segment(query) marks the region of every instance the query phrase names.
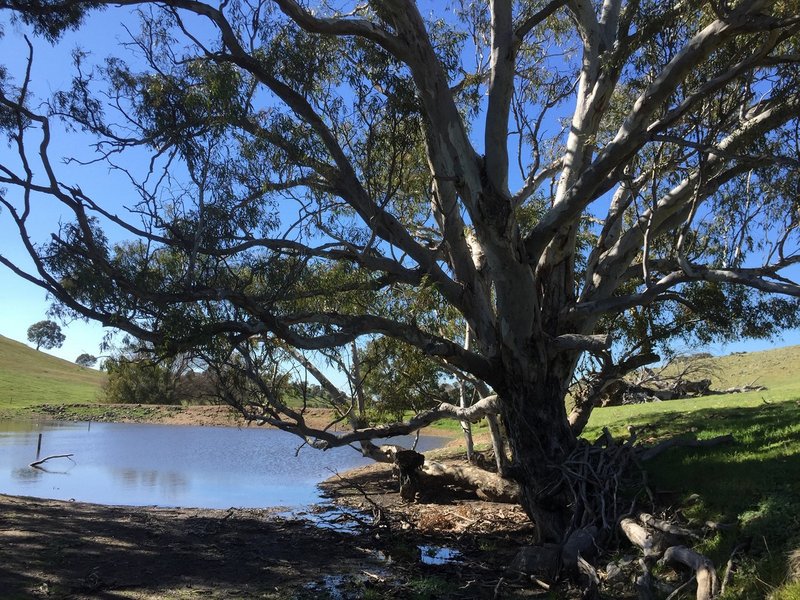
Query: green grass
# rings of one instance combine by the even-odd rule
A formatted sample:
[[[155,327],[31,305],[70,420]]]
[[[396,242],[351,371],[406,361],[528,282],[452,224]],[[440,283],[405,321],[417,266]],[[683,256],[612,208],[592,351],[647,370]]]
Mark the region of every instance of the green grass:
[[[800,583],[792,583],[794,584],[789,584],[776,591],[770,598],[770,600],[800,600]]]
[[[104,374],[92,369],[84,368],[72,363],[35,350],[21,343],[0,336],[0,409],[14,409],[48,403],[59,404],[97,402],[105,378]]]
[[[786,584],[788,552],[800,547],[800,377],[795,370],[800,363],[800,346],[767,352],[724,357],[711,361],[718,378],[716,387],[744,385],[759,376],[758,382],[769,387],[767,391],[671,401],[595,410],[584,437],[592,440],[607,426],[617,438],[627,436],[627,425],[636,425],[640,440],[653,441],[691,433],[702,439],[732,433],[736,444],[700,449],[673,449],[647,464],[651,484],[699,525],[708,520],[737,525],[732,529],[708,536],[699,547],[720,567],[725,565],[734,547],[741,543],[749,543],[747,555],[724,598],[761,600],[774,592],[776,598],[800,600],[798,584]]]

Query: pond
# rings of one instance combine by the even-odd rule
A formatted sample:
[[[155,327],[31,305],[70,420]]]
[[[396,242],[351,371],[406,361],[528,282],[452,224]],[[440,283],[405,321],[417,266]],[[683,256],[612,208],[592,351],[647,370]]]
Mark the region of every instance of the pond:
[[[323,452],[309,447],[300,448],[301,440],[292,434],[268,428],[201,427],[111,423],[0,421],[0,493],[106,504],[172,506],[205,508],[299,506],[317,502],[320,498],[317,484],[333,475],[370,462],[349,446]],[[37,457],[37,446],[40,432],[42,436],[41,457],[58,454],[73,454],[72,459],[60,458],[47,461],[38,469],[29,466]],[[447,438],[421,436],[417,449],[423,451],[442,445]],[[394,442],[410,446],[411,439],[396,438]]]

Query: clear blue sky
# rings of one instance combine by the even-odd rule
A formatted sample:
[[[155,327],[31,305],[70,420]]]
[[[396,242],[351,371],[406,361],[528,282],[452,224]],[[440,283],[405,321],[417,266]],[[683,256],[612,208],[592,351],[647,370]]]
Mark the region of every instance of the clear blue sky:
[[[68,87],[73,70],[68,50],[77,46],[90,47],[101,58],[118,50],[118,41],[128,39],[119,17],[125,14],[125,9],[115,9],[94,15],[78,32],[68,34],[58,48],[52,48],[45,41],[33,39],[35,50],[32,86],[42,100],[51,92]],[[27,328],[33,323],[45,318],[49,304],[42,289],[19,278],[0,265],[0,334],[25,343]],[[97,323],[74,322],[63,326],[67,338],[62,348],[48,351],[54,355],[73,361],[80,353],[98,354],[104,331]],[[98,197],[104,197],[121,206],[126,198],[117,196],[122,186],[115,185],[115,177],[103,167],[83,168],[79,170],[62,166],[60,171],[68,180],[77,183],[86,191]],[[18,81],[23,76],[27,49],[21,34],[28,32],[22,27],[4,22],[5,37],[0,39],[0,55],[3,63]],[[767,341],[747,342],[712,347],[705,349],[716,354],[763,349],[775,346],[800,344],[800,330],[792,330],[774,342]],[[0,252],[26,266],[24,251],[19,246],[17,234],[8,216],[0,212]],[[65,154],[77,152],[85,157],[91,156],[85,141],[78,135],[67,136],[62,133],[53,143],[54,155],[61,151]],[[46,207],[34,224],[38,241],[46,241],[48,233],[57,227],[59,213]],[[5,160],[13,150],[0,143],[0,158]]]
[[[63,43],[54,49],[45,41],[29,37],[34,45],[34,65],[32,73],[32,89],[36,90],[39,101],[46,99],[49,94],[68,87],[74,71],[69,50],[77,46],[97,48],[98,58],[109,54],[120,39],[126,39],[120,20],[121,10],[98,13],[88,20],[85,27],[78,32],[68,34]],[[0,335],[27,343],[27,329],[32,323],[45,319],[49,304],[42,289],[21,279],[4,267],[0,265]],[[84,352],[97,355],[105,331],[98,323],[73,322],[61,325],[67,338],[62,348],[47,351],[52,354],[71,361]],[[4,37],[0,39],[0,54],[2,62],[19,85],[23,76],[28,50],[22,35],[30,33],[26,28],[3,21]],[[74,178],[85,191],[107,195],[110,190],[117,192],[121,187],[113,185],[114,178],[105,167],[83,168]],[[16,229],[7,214],[0,212],[0,251],[6,256],[24,266],[29,266],[24,249],[20,246]],[[37,242],[46,241],[49,233],[57,228],[60,215],[56,207],[40,206],[33,224]],[[85,157],[91,156],[88,147],[75,135],[68,137],[64,135],[53,139],[53,156],[77,153]],[[14,150],[0,141],[0,157],[4,160],[14,155]],[[62,164],[59,171],[67,181],[72,180],[71,171]],[[38,108],[35,102],[31,106]]]

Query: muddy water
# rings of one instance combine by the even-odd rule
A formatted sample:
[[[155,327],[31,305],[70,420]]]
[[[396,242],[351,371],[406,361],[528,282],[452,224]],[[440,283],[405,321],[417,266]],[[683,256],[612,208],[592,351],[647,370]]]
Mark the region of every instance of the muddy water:
[[[0,421],[0,493],[108,504],[171,506],[212,508],[300,506],[320,500],[316,484],[332,475],[369,462],[351,448],[340,448],[323,452],[306,447],[300,448],[300,439],[285,432],[261,428],[197,427],[136,424]],[[72,458],[49,459],[38,469],[29,466],[36,458],[40,432],[42,441],[39,458],[59,454],[73,454]],[[422,437],[418,446],[421,451],[442,445],[444,438]]]

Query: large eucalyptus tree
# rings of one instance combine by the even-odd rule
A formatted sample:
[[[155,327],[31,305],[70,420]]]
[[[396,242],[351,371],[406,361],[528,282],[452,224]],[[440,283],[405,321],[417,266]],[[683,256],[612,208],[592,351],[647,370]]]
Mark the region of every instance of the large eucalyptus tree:
[[[82,52],[74,85],[38,108],[24,73],[3,80],[2,123],[21,159],[1,166],[3,217],[14,219],[36,266],[28,273],[3,256],[2,263],[49,291],[67,310],[128,332],[167,352],[203,347],[209,361],[258,373],[253,349],[282,348],[304,362],[303,351],[325,351],[384,336],[415,348],[481,389],[486,397],[467,411],[472,416],[499,411],[514,455],[510,474],[523,489],[523,504],[544,539],[560,540],[578,521],[581,499],[572,496],[564,461],[576,450],[594,395],[568,412],[564,401],[578,366],[587,355],[602,367],[597,382],[652,359],[657,342],[672,336],[763,335],[797,322],[798,312],[798,167],[800,159],[800,5],[797,1],[501,0],[482,2],[227,0],[217,3],[189,0],[0,0],[0,5],[54,42],[64,29],[78,27],[87,12],[139,9],[140,26],[117,55],[94,67]],[[138,200],[125,217],[104,197],[88,197],[48,152],[56,117],[98,136],[98,152],[119,169],[146,147],[154,156],[146,179],[131,177]],[[262,418],[330,446],[409,430],[443,414],[465,415],[448,405],[397,427],[360,427],[345,436],[311,429],[263,385]],[[27,229],[41,194],[56,198],[71,215],[49,242],[37,245]],[[126,243],[109,243],[104,227],[126,230]]]

